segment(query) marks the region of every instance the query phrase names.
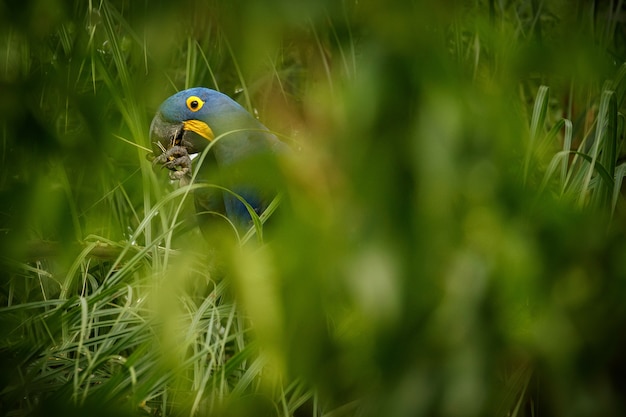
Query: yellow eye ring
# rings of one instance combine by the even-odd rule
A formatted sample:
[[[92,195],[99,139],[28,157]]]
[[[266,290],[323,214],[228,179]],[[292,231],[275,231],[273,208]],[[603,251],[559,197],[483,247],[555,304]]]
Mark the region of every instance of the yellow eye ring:
[[[204,104],[203,100],[196,96],[191,96],[187,98],[186,102],[187,108],[193,112],[196,112],[202,108]]]

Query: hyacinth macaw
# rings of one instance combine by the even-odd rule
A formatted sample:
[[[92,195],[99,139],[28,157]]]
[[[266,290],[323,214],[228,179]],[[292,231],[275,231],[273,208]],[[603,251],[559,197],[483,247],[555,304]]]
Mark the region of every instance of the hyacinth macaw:
[[[226,217],[239,233],[246,230],[251,226],[251,216],[248,209],[237,196],[243,198],[259,216],[268,206],[276,194],[276,184],[272,184],[277,174],[276,156],[284,155],[289,147],[282,142],[244,108],[225,94],[206,88],[198,87],[181,91],[166,99],[161,105],[151,123],[150,138],[156,157],[153,162],[170,169],[170,178],[185,183],[191,178],[192,161],[189,155],[201,152],[215,140],[205,159],[197,169],[196,181],[218,185],[196,189],[194,196],[199,223],[204,234],[211,234],[212,228]]]

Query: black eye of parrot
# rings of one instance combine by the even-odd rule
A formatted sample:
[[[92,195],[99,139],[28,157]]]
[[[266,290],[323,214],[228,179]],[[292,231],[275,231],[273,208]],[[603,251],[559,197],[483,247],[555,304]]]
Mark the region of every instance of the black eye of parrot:
[[[204,103],[204,101],[198,97],[196,96],[191,96],[187,98],[186,103],[188,109],[194,112],[195,112],[201,109]]]

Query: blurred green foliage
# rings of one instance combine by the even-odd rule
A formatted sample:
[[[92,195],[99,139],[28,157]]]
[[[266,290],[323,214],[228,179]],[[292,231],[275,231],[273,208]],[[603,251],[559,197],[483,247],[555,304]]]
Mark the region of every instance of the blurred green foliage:
[[[466,416],[623,415],[624,401],[625,265],[622,140],[626,34],[622,2],[544,1],[267,1],[91,2],[59,1],[0,2],[0,230],[2,238],[0,413],[6,415],[110,413],[166,415]],[[175,187],[147,161],[149,122],[161,101],[176,91],[201,84],[232,95],[295,148],[294,160],[283,168],[286,194],[264,246],[248,243],[216,256],[194,227],[188,189]]]

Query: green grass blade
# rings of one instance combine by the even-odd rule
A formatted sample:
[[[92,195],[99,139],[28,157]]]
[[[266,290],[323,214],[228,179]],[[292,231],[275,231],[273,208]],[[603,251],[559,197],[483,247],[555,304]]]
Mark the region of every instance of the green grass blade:
[[[532,158],[535,152],[536,145],[544,135],[544,131],[549,101],[549,88],[546,86],[540,86],[536,97],[531,118],[528,147],[526,153],[523,170],[523,175],[524,181],[528,181],[528,177]]]

